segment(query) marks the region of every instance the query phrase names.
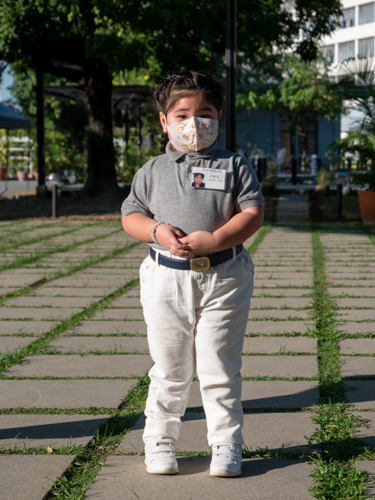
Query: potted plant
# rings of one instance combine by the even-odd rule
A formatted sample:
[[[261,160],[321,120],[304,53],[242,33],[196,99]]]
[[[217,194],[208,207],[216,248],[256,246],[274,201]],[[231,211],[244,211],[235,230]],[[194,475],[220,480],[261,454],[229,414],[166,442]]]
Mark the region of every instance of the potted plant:
[[[28,180],[28,174],[27,170],[17,170],[17,177],[20,182],[23,182]]]
[[[316,184],[317,182],[315,189],[317,191],[326,192],[328,189],[329,185],[332,181],[330,172],[325,168],[321,167],[318,172],[318,174],[316,178]]]
[[[358,194],[362,218],[365,224],[375,224],[375,135],[370,132],[366,133],[357,132],[350,134],[343,139],[339,139],[332,144],[333,151],[340,152],[342,157],[349,153],[353,158],[357,158],[360,164],[368,168],[363,172],[356,172],[352,174],[352,178],[355,184],[362,186],[363,189],[358,190]]]

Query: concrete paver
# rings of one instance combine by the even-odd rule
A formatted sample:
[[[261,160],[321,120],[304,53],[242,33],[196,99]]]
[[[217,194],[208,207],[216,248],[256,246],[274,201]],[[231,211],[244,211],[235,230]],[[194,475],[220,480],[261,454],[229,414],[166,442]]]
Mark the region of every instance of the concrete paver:
[[[286,320],[282,321],[266,321],[268,320],[258,321],[253,320],[248,322],[246,329],[246,334],[258,335],[269,334],[299,333],[303,334],[307,333],[308,329],[315,330],[315,324],[310,321],[290,321]]]
[[[366,492],[366,496],[368,496],[368,498],[374,498],[375,496],[375,461],[365,460],[362,461],[357,461],[356,460],[355,465],[358,470],[364,471],[368,473],[370,477],[370,481],[366,482],[365,484],[367,487]]]
[[[21,363],[12,367],[5,372],[3,376],[30,377],[39,377],[48,376],[65,378],[70,377],[97,377],[101,378],[106,377],[121,377],[142,376],[151,368],[152,362],[151,358],[147,355],[123,355],[102,355],[98,356],[92,355],[87,356],[71,355],[46,355],[25,357]]]
[[[5,302],[5,306],[32,307],[41,307],[39,306],[58,308],[70,308],[85,307],[92,302],[99,300],[92,297],[88,298],[84,297],[41,297],[25,296],[12,299]]]
[[[356,408],[363,409],[375,409],[375,403],[374,380],[346,380],[344,382],[346,397],[349,404],[354,404]]]
[[[143,337],[92,337],[87,336],[83,337],[61,337],[54,340],[47,346],[52,350],[63,353],[70,352],[100,352],[113,351],[127,353],[148,353],[149,349],[148,347],[147,338]],[[306,344],[307,348],[311,347]]]
[[[337,313],[337,318],[339,321],[342,320],[352,321],[371,320],[375,321],[375,309],[365,309],[361,310],[338,310]]]
[[[334,288],[332,287],[328,287],[327,291],[331,296],[335,296],[346,295],[353,297],[361,297],[366,296],[371,297],[375,297],[375,287],[362,288],[356,287],[338,287]]]
[[[253,294],[253,298],[258,297],[263,294],[264,295],[268,295],[284,297],[299,297],[311,294],[309,290],[292,288],[280,288],[276,289],[268,288],[263,289],[261,288],[255,288]]]
[[[346,322],[348,323],[344,323],[338,324],[336,328],[344,333],[353,334],[361,334],[375,333],[375,322],[366,322],[362,323],[350,322]]]
[[[0,337],[0,353],[4,353],[7,351],[11,351],[25,345],[30,344],[30,343],[35,341],[34,337],[29,338],[23,337],[11,337],[7,336],[9,337]]]
[[[115,291],[117,287],[107,288],[84,288],[52,287],[48,282],[48,285],[36,288],[29,296],[39,296],[37,295],[53,296],[82,297],[100,297],[108,295]]]
[[[341,355],[350,354],[368,354],[372,353],[375,354],[375,339],[367,338],[363,339],[344,339],[339,342],[340,349]]]
[[[146,324],[142,321],[123,321],[119,320],[107,321],[93,321],[87,320],[74,327],[73,329],[67,331],[66,334],[85,335],[96,335],[101,334],[105,335],[128,334],[146,334],[147,332]]]
[[[0,335],[10,335],[19,334],[34,335],[36,336],[49,331],[55,325],[55,321],[29,321],[0,321]]]
[[[343,377],[355,377],[353,378],[364,376],[375,376],[375,357],[370,357],[340,356],[341,369],[341,373]]]
[[[168,481],[167,494],[169,499],[191,500],[232,498],[254,500],[285,500],[286,491],[288,500],[308,500],[313,498],[307,491],[311,484],[311,477],[312,467],[303,461],[295,460],[269,459],[244,459],[242,467],[243,475],[235,480],[225,481],[209,476],[210,457],[178,457],[179,473],[173,477],[173,481]],[[148,500],[152,491],[152,500],[166,500],[165,476],[152,475],[145,472],[144,457],[121,457],[113,456],[108,459],[84,497],[88,500],[133,500],[136,494],[140,500]]]
[[[19,499],[36,500],[43,500],[56,479],[62,475],[75,458],[75,455],[0,455],[0,473],[1,495],[2,500],[15,500]]]
[[[363,412],[359,411],[354,413],[354,415],[360,417],[360,418],[366,426],[358,428],[359,432],[356,435],[356,437],[363,439],[367,445],[374,449],[375,447],[375,412],[369,411]]]
[[[318,403],[319,399],[319,390],[317,381],[280,381],[274,380],[272,381],[243,381],[242,386],[242,403],[243,407],[248,409],[261,408],[306,408]],[[193,382],[191,387],[188,408],[202,407],[202,400],[199,387],[199,382]]]
[[[258,448],[280,449],[284,445],[284,452],[298,451],[299,447],[306,447],[307,442],[304,436],[311,436],[316,428],[311,419],[311,415],[307,413],[245,413],[243,431],[245,446],[254,451]],[[204,412],[186,413],[182,420],[182,425],[179,439],[175,445],[175,450],[179,452],[188,451],[212,451],[207,442],[207,430]],[[124,453],[135,453],[142,452],[144,448],[142,437],[145,422],[145,418],[142,414],[119,446],[118,451]]]
[[[63,409],[91,407],[117,408],[129,390],[136,384],[137,380],[0,380],[0,408],[15,408],[19,407],[28,408],[56,408]]]
[[[305,310],[284,309],[280,310],[274,309],[264,310],[250,310],[249,315],[249,319],[264,318],[270,318],[283,320],[284,319],[295,318],[310,319],[312,314],[309,311]]]
[[[291,356],[242,356],[242,368],[241,372],[243,377],[255,377],[259,376],[276,377],[316,377],[318,369],[317,360],[316,356],[302,356],[295,355]]]
[[[72,444],[86,446],[92,438],[93,432],[108,420],[108,415],[102,415],[98,416],[90,415],[0,415],[0,449],[8,449],[14,446],[32,448],[43,448],[48,446],[56,449],[68,446]]]
[[[263,353],[267,354],[283,352],[301,352],[312,353],[316,352],[317,344],[317,340],[304,337],[251,337],[249,338],[245,338],[243,352],[246,353]]]
[[[13,319],[24,318],[38,320],[63,319],[77,313],[82,309],[76,308],[60,308],[42,307],[38,308],[28,307],[4,307],[0,309],[0,319]],[[1,330],[1,323],[0,325],[0,332]]]
[[[334,299],[339,309],[340,308],[352,307],[367,308],[375,308],[375,298],[338,298]]]

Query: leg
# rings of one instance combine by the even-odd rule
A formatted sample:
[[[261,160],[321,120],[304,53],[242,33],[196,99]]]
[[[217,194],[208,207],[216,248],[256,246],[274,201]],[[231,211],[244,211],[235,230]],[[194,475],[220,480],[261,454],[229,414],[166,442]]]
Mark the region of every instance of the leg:
[[[185,271],[179,271],[159,266],[148,257],[142,265],[141,272],[141,300],[147,325],[148,339],[151,357],[155,363],[149,373],[151,380],[145,413],[147,417],[144,435],[144,440],[156,437],[165,436],[177,441],[181,425],[181,417],[185,412],[188,401],[191,383],[195,375],[195,360],[194,341],[195,319],[193,289],[190,282],[190,273]]]
[[[203,299],[201,308],[197,312],[196,344],[197,371],[200,382],[203,403],[206,414],[208,431],[208,441],[210,445],[222,443],[232,443],[243,444],[242,430],[243,420],[243,411],[241,401],[241,386],[242,380],[241,373],[243,344],[253,288],[253,264],[246,250],[234,259],[217,267],[217,273],[212,276],[212,282],[206,295]]]

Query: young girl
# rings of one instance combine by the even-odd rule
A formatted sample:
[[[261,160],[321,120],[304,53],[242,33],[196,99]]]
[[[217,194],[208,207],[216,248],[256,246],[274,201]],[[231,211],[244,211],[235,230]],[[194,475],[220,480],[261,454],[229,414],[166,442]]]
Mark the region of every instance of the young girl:
[[[145,412],[147,418],[144,432],[146,472],[157,474],[173,474],[179,472],[173,445],[178,438],[183,416],[188,403],[191,384],[197,373],[207,422],[208,441],[213,450],[210,472],[214,476],[237,476],[241,474],[242,435],[243,415],[241,400],[241,357],[253,286],[253,263],[242,243],[262,226],[264,201],[255,172],[243,157],[217,148],[216,141],[222,105],[222,87],[212,76],[195,72],[182,72],[167,76],[155,91],[155,102],[163,130],[161,155],[148,161],[135,175],[130,194],[122,205],[123,227],[128,234],[150,244],[150,254],[143,262],[140,269],[141,301],[147,326],[149,348],[154,364],[149,373],[151,381]],[[195,188],[194,176],[197,172],[204,175],[204,188]]]

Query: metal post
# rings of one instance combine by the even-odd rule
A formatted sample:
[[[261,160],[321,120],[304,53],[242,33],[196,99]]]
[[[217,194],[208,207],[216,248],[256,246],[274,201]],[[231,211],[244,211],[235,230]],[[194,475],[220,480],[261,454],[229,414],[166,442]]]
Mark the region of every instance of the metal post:
[[[43,77],[43,73],[39,67],[36,71],[37,81],[36,90],[37,112],[37,142],[38,146],[37,148],[38,170],[38,182],[37,193],[42,194],[45,188],[40,188],[45,185],[45,144],[44,121],[44,100]]]
[[[294,156],[291,161],[292,167],[292,184],[295,185],[297,184],[297,160]]]
[[[9,129],[6,129],[6,162],[5,169],[6,167],[5,178],[5,190],[4,192],[8,190],[7,181],[7,177],[9,158]]]
[[[338,184],[337,187],[337,220],[341,220],[342,214],[342,184]]]
[[[236,0],[227,0],[227,36],[225,56],[226,64],[226,149],[233,152],[236,152],[236,112],[235,108],[236,86],[236,5]]]
[[[57,197],[58,199],[58,188],[57,184],[52,184],[52,218],[57,218],[58,216]]]

